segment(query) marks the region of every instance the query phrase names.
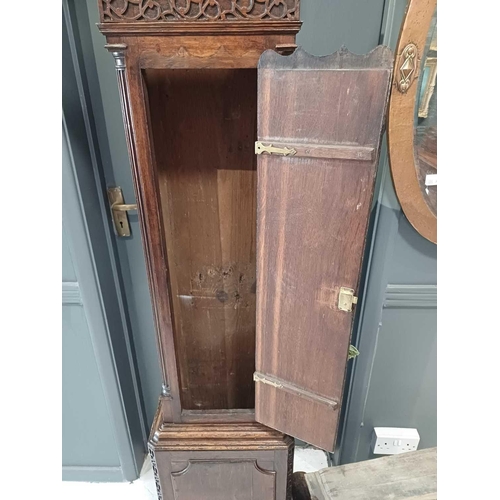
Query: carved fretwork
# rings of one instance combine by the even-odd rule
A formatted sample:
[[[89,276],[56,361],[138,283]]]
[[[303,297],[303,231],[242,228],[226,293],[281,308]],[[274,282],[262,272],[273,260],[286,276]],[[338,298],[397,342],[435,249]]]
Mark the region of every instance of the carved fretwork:
[[[287,487],[286,496],[287,500],[292,500],[292,490],[293,468],[295,446],[293,438],[288,437],[288,454],[287,477]]]
[[[254,20],[299,20],[299,0],[101,0],[101,22],[135,22],[140,21],[144,22],[165,21],[231,21]]]
[[[158,500],[163,500],[160,481],[156,461],[155,455],[153,447],[150,444],[148,447],[152,468],[155,480]]]

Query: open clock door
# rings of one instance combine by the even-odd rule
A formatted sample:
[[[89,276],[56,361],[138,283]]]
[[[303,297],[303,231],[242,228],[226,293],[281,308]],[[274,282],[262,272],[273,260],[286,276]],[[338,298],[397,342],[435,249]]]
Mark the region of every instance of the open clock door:
[[[256,385],[256,421],[329,451],[334,449],[338,424],[357,292],[391,77],[393,57],[388,47],[378,47],[367,55],[359,56],[342,50],[330,56],[314,57],[299,49],[289,56],[282,56],[273,51],[263,52],[258,65],[258,140],[256,144],[258,180],[257,234],[257,336],[255,381]]]

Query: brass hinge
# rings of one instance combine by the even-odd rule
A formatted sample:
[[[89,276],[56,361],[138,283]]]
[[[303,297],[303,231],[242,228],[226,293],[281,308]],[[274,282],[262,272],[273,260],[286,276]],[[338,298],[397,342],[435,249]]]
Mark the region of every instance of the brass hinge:
[[[262,142],[258,141],[255,144],[255,154],[259,155],[264,153],[285,156],[294,156],[297,152],[294,148],[282,147],[276,147],[271,144],[265,145]]]
[[[137,210],[137,204],[124,204],[124,200],[122,191],[120,187],[110,187],[107,191],[112,215],[117,235],[121,237],[127,237],[131,235],[129,222],[128,220],[127,211],[133,210]]]
[[[350,312],[352,311],[352,305],[358,303],[358,298],[354,294],[354,290],[346,287],[341,287],[339,293],[338,306],[339,310]]]
[[[361,353],[359,351],[355,346],[351,345],[349,346],[348,355],[348,360],[352,359],[356,357]]]

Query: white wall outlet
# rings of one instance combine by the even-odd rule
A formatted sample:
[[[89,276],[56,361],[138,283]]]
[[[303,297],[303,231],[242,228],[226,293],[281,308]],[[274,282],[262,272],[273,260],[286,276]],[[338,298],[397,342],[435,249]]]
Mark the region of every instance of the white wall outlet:
[[[417,429],[411,428],[374,427],[374,430],[371,445],[373,454],[393,455],[417,450],[420,439]]]

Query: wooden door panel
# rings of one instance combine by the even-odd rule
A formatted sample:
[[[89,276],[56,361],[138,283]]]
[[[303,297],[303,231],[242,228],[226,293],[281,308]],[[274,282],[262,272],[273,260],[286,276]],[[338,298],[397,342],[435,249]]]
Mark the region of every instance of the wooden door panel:
[[[334,447],[353,317],[353,313],[340,310],[338,304],[340,287],[357,289],[363,253],[391,72],[392,56],[389,49],[380,47],[365,56],[356,56],[345,51],[320,59],[299,50],[286,58],[269,51],[264,53],[259,64],[258,139],[264,146],[286,144],[295,151],[295,155],[281,156],[270,154],[258,154],[257,270],[256,420],[327,450]]]
[[[275,496],[275,480],[276,472],[261,467],[257,460],[247,459],[236,459],[234,460],[190,460],[186,463],[178,463],[172,462],[172,467],[181,470],[171,472],[172,482],[175,500],[197,500],[201,498],[208,500],[231,500],[237,498],[243,500],[273,500]],[[272,462],[266,465],[274,466]]]
[[[291,496],[291,476],[293,460],[293,442],[291,438],[255,422],[164,424],[159,418],[153,425],[149,448],[159,496],[165,500],[289,500]]]

